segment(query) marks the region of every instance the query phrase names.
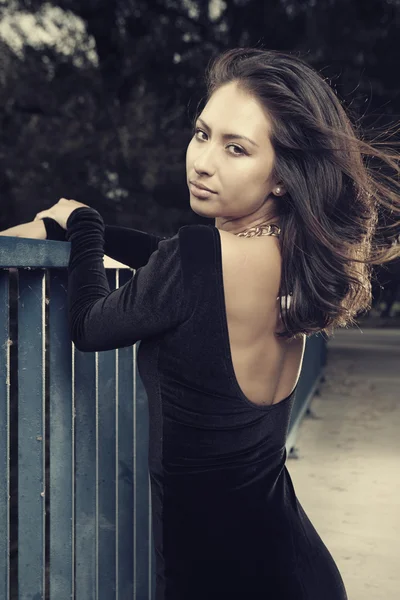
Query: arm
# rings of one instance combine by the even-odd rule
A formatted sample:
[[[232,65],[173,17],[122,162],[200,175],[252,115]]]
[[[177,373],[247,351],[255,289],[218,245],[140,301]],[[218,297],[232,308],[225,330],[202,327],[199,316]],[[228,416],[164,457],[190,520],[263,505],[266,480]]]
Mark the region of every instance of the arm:
[[[136,229],[116,226],[105,225],[104,234],[104,254],[136,270],[147,263],[151,255],[158,247],[160,241],[168,238],[146,233]],[[66,241],[66,231],[53,219],[46,217],[42,219],[46,230],[46,239],[62,241]]]
[[[105,225],[104,235],[105,239],[104,257],[105,265],[110,265],[109,257],[120,263],[135,269],[139,268],[147,263],[151,255],[158,247],[159,242],[168,238],[150,234],[134,229],[122,227]],[[62,241],[66,241],[66,231],[53,218],[45,217],[45,218],[17,225],[0,232],[0,236],[7,236],[47,240]],[[110,264],[113,267],[118,267],[119,265]]]
[[[175,328],[189,318],[190,308],[189,296],[184,287],[181,266],[179,234],[160,242],[158,248],[150,256],[147,265],[139,267],[132,279],[115,291],[110,290],[103,262],[104,234],[105,226],[101,216],[95,209],[83,207],[73,211],[68,219],[66,238],[72,243],[68,269],[68,302],[70,337],[80,351],[103,351],[132,345],[139,340],[165,333]]]

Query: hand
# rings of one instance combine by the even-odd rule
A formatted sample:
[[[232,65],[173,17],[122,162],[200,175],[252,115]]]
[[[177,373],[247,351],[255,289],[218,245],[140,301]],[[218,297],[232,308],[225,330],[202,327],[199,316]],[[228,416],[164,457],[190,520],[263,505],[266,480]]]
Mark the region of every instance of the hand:
[[[40,212],[35,216],[34,221],[48,217],[54,219],[63,229],[67,230],[67,223],[68,219],[72,212],[78,208],[85,207],[91,208],[87,205],[74,200],[69,200],[62,197],[58,202],[49,209]]]
[[[18,237],[22,238],[39,239],[46,240],[46,229],[44,225],[43,221],[39,221],[35,222],[32,221],[27,223],[19,224],[2,231],[0,231],[0,236]]]

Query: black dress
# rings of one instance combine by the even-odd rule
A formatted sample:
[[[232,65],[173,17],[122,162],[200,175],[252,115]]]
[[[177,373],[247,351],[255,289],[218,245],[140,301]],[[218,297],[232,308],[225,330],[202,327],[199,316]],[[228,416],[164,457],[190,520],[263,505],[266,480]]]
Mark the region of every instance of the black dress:
[[[95,209],[83,207],[75,210],[68,220],[66,233],[50,219],[44,219],[49,239],[66,239],[71,242],[68,291],[71,338],[80,351],[101,351],[132,345],[141,339],[138,355],[138,369],[147,393],[150,413],[149,446],[149,469],[152,493],[153,529],[156,558],[156,600],[347,600],[346,591],[335,562],[298,501],[286,465],[286,441],[295,392],[277,404],[258,406],[247,399],[236,380],[230,350],[223,287],[220,235],[215,226],[201,225],[182,226],[172,238],[162,238],[133,229],[105,226],[102,218]],[[103,252],[137,270],[130,282],[110,293],[103,263]]]

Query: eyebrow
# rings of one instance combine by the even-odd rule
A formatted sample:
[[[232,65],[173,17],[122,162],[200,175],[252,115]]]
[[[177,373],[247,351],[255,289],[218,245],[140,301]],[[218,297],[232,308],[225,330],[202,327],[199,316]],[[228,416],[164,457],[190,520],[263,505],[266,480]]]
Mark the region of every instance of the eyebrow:
[[[254,141],[247,137],[242,135],[230,133],[224,133],[226,134],[222,134],[222,138],[226,140],[227,139],[241,139],[245,140],[249,142],[255,146],[260,147]],[[196,120],[198,121],[202,124],[204,128],[210,131],[210,128],[200,117]]]

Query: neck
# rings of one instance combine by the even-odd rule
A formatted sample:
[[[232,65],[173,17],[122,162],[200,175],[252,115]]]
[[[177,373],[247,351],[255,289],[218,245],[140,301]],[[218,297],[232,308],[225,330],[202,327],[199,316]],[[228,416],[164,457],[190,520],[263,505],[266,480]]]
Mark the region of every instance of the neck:
[[[226,231],[235,235],[238,235],[247,231],[252,230],[258,227],[272,225],[280,226],[279,220],[278,216],[274,218],[272,217],[267,218],[266,217],[257,219],[250,223],[244,224],[235,223],[231,221],[227,221],[224,223],[220,224],[216,218],[215,225],[218,229]]]
[[[244,217],[236,218],[231,218],[217,217],[215,220],[215,227],[222,230],[235,234],[241,233],[251,228],[262,225],[275,224],[280,225],[279,213],[275,206],[264,207],[264,211],[260,210],[258,216],[255,212]]]
[[[257,225],[247,228],[244,231],[233,234],[239,237],[252,237],[265,236],[267,235],[272,236],[279,237],[281,230],[280,226],[276,223],[269,222],[267,223],[261,223]]]

